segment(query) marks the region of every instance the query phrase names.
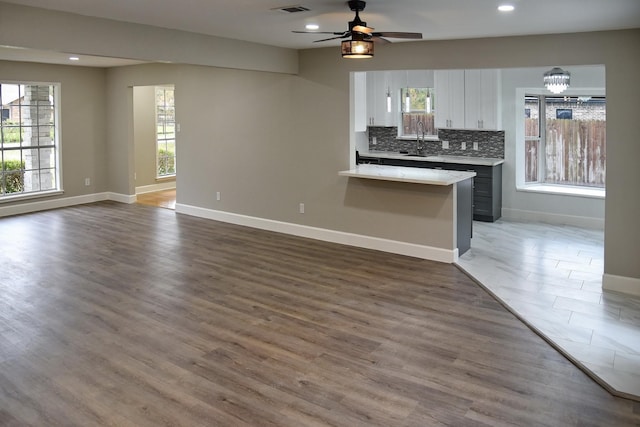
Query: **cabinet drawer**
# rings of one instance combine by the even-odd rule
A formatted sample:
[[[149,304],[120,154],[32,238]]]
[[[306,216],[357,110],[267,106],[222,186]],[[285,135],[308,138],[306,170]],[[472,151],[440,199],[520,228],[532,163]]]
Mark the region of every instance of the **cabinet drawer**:
[[[490,198],[482,197],[474,197],[474,206],[473,211],[474,215],[487,216],[493,216],[492,200]]]
[[[481,178],[476,177],[474,181],[474,197],[486,197],[490,198],[492,195],[492,180],[487,178]]]
[[[474,166],[474,169],[477,175],[477,177],[482,178],[489,178],[489,179],[493,177],[493,168],[488,166]]]

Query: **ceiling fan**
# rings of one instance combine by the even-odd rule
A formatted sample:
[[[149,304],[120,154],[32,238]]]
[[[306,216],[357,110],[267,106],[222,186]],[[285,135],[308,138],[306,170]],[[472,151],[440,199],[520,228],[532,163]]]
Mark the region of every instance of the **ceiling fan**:
[[[422,33],[398,32],[375,32],[373,27],[368,27],[366,22],[362,21],[359,16],[359,12],[364,10],[366,5],[366,1],[356,0],[351,0],[347,2],[350,9],[355,12],[355,16],[353,20],[348,23],[348,30],[340,32],[302,31],[292,31],[295,33],[330,34],[335,36],[314,41],[314,43],[340,39],[350,39],[342,41],[342,56],[348,58],[368,58],[373,56],[373,43],[391,43],[385,38],[422,39]]]

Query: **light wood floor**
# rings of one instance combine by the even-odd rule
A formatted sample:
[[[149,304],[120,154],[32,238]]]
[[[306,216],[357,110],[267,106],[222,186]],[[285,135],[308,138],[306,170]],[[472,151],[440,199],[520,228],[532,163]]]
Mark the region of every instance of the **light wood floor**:
[[[261,231],[182,215],[142,204],[98,203],[0,219],[0,242],[4,260],[0,275],[0,425],[251,426],[639,426],[640,404],[610,395],[515,318],[454,266]]]
[[[175,210],[176,198],[176,189],[171,189],[169,190],[165,190],[154,192],[140,194],[136,196],[137,203],[152,206],[160,207]]]

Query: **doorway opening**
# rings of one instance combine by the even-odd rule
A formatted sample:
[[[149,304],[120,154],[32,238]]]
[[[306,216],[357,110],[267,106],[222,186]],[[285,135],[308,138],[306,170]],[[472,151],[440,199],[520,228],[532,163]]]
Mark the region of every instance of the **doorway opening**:
[[[135,170],[134,174],[136,198],[138,203],[171,209],[175,209],[177,194],[176,180],[177,174],[177,146],[176,142],[177,126],[175,117],[175,108],[174,85],[170,84],[149,86],[137,86],[133,88],[133,109]]]

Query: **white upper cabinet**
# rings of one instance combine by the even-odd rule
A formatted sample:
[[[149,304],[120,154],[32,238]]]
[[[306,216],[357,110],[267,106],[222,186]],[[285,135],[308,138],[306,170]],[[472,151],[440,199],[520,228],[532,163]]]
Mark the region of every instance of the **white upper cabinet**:
[[[435,117],[436,128],[446,129],[501,130],[501,120],[500,70],[492,69],[484,69],[480,70],[435,70],[435,97],[436,102]]]
[[[363,132],[367,130],[367,72],[357,72],[353,74],[354,96],[354,130],[357,132]]]
[[[488,69],[482,69],[480,70],[465,70],[464,78],[465,80],[465,128],[469,129],[488,130],[497,130],[501,129],[501,120],[500,107],[501,103],[500,88],[500,70]]]
[[[397,96],[394,96],[394,88],[392,72],[386,71],[367,72],[367,93],[368,119],[367,124],[370,126],[396,126],[396,117],[398,113]],[[387,101],[387,94],[390,94],[390,102]]]
[[[465,125],[465,74],[464,70],[435,70],[434,75],[435,101],[435,128],[458,129],[463,129]]]

